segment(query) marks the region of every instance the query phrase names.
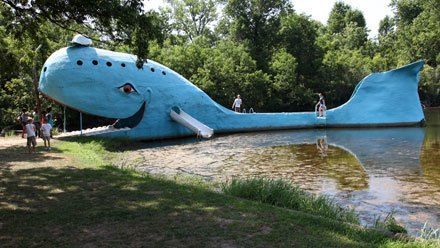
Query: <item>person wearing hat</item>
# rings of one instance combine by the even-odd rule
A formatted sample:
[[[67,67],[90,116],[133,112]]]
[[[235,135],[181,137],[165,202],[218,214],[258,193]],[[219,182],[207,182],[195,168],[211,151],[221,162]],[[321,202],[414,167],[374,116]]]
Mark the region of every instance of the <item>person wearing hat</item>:
[[[236,112],[240,112],[242,102],[242,98],[241,100],[240,95],[237,95],[237,97],[234,101],[232,107],[232,109],[236,110],[234,111]]]
[[[36,128],[34,124],[33,123],[33,119],[29,117],[27,120],[27,123],[25,127],[27,135],[27,142],[28,152],[31,153],[31,144],[32,146],[32,152],[35,152],[36,140],[36,136],[35,131],[36,133]]]

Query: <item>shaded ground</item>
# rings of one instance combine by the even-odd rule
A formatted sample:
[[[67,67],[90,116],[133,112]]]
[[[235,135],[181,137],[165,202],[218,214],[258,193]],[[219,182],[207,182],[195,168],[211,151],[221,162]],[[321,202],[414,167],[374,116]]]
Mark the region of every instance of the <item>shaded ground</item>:
[[[375,247],[390,241],[386,236],[351,225],[323,218],[227,196],[207,190],[203,183],[184,178],[177,178],[173,181],[144,175],[131,171],[117,169],[111,166],[105,158],[94,157],[89,144],[78,142],[55,141],[54,151],[46,152],[40,147],[37,154],[28,155],[22,140],[4,142],[2,138],[0,149],[0,243],[2,247]],[[101,166],[86,164],[78,161],[88,161]]]

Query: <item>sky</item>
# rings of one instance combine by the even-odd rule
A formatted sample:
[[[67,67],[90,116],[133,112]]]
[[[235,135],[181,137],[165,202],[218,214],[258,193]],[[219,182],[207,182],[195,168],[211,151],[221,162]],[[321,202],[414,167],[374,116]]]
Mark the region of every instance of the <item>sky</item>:
[[[349,5],[354,9],[360,10],[363,14],[367,24],[367,28],[370,30],[369,37],[372,38],[376,36],[378,31],[379,23],[386,15],[393,16],[392,9],[388,6],[391,0],[343,0],[342,1]],[[340,0],[292,0],[295,9],[297,13],[304,13],[314,19],[324,24],[326,23],[330,12],[335,2],[340,1]],[[163,0],[144,0],[145,9],[157,9],[161,6],[164,6]]]

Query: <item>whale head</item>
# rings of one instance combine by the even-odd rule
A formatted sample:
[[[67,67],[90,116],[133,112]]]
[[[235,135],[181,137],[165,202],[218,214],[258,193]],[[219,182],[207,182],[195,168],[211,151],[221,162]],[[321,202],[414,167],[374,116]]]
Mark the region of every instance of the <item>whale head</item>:
[[[135,82],[137,77],[130,76],[139,73],[139,69],[135,66],[136,57],[128,54],[113,52],[85,46],[73,46],[60,49],[51,55],[47,60],[43,66],[40,78],[39,87],[39,91],[44,95],[64,105],[82,112],[103,117],[110,118],[126,119],[136,116],[139,122],[149,101],[150,91],[146,83]]]

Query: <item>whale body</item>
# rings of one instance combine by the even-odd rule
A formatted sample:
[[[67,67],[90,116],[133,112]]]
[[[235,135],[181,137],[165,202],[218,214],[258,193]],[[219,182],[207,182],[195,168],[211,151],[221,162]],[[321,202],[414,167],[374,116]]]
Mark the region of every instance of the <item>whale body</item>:
[[[223,133],[268,130],[306,128],[404,126],[416,126],[424,122],[424,116],[417,91],[419,74],[424,62],[420,61],[390,71],[370,74],[360,81],[350,99],[343,105],[326,111],[326,118],[317,118],[316,112],[274,113],[236,113],[215,102],[204,92],[173,70],[151,60],[144,64],[142,69],[136,68],[136,56],[124,53],[115,52],[86,46],[72,46],[63,48],[53,53],[45,62],[42,69],[39,84],[39,91],[44,95],[63,105],[82,112],[103,117],[119,119],[115,125],[105,132],[90,133],[100,136],[147,140],[188,136],[193,135],[194,131],[171,117],[172,112],[184,111],[189,116],[218,133]]]

